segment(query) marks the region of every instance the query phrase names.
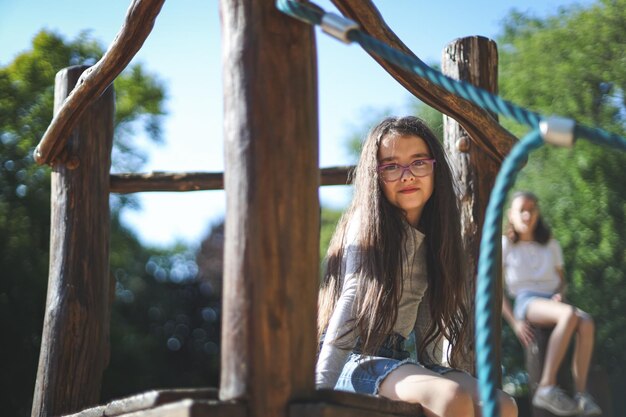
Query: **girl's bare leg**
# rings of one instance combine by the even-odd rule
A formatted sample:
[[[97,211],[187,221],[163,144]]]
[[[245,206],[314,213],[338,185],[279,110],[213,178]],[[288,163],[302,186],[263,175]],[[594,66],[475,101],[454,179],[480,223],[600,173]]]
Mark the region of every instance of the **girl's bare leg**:
[[[576,342],[572,364],[572,373],[575,387],[577,392],[582,392],[586,391],[586,385],[590,363],[594,346],[595,328],[593,320],[589,314],[577,309],[577,314],[579,318],[579,324],[577,328],[577,333]]]
[[[429,417],[469,417],[480,416],[476,384],[476,380],[469,375],[459,372],[451,372],[443,376],[419,366],[412,364],[406,364],[399,367],[387,376],[380,386],[379,394],[390,399],[415,403],[419,403],[423,406],[425,415]],[[517,417],[517,408],[514,401],[505,394],[501,392],[502,417]]]
[[[466,373],[460,372],[450,372],[443,375],[442,377],[452,380],[460,384],[464,389],[470,393],[473,399],[475,416],[481,416],[480,400],[478,390],[478,383],[476,379]],[[503,417],[516,417],[518,413],[517,405],[514,399],[510,396],[502,391],[498,391],[498,396],[500,408],[500,415]]]
[[[544,299],[537,299],[532,301],[527,310],[526,317],[530,323],[541,326],[554,326],[550,337],[548,343],[541,380],[539,386],[556,385],[556,379],[557,373],[573,334],[578,325],[579,318],[576,313],[576,309],[570,305],[556,301]]]

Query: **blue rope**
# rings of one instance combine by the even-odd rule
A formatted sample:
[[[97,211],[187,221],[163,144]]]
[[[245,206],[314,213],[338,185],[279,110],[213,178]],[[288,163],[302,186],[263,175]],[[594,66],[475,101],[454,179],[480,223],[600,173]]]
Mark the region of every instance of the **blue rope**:
[[[593,128],[582,125],[577,125],[575,128],[575,137],[584,137],[591,141],[600,145],[608,146],[626,151],[626,141],[622,136],[607,132],[601,129]]]
[[[494,287],[496,273],[495,266],[496,255],[501,243],[501,226],[503,209],[506,197],[518,174],[531,151],[540,147],[544,143],[538,130],[534,130],[514,145],[501,167],[496,179],[487,208],[481,239],[476,294],[476,366],[484,417],[491,417],[498,416],[497,388],[498,374],[495,364],[495,318],[492,312],[495,294]]]
[[[357,29],[352,29],[347,35],[348,39],[358,43],[367,51],[377,55],[402,68],[430,81],[434,84],[483,108],[515,120],[536,130],[543,117],[539,114],[526,109],[463,81],[455,80],[433,69],[416,57],[408,55],[395,49]],[[301,3],[291,0],[276,0],[276,6],[280,11],[313,25],[320,25],[325,12],[322,8],[312,3]],[[597,143],[626,149],[626,140],[622,137],[597,128],[592,128],[577,124],[575,131],[578,135],[588,138]]]
[[[455,80],[431,68],[418,58],[406,54],[391,47],[359,30],[352,30],[347,35],[350,40],[359,43],[364,49],[377,55],[398,66],[416,74],[449,91],[466,99],[481,107],[514,119],[533,128],[537,128],[541,117],[536,113],[529,111],[490,93],[465,82]],[[322,9],[309,3],[300,3],[290,0],[277,0],[276,4],[278,9],[287,14],[314,25],[320,25],[322,18],[325,13]]]
[[[537,128],[541,117],[536,113],[529,111],[477,87],[465,82],[455,80],[433,69],[416,57],[408,55],[395,49],[391,48],[382,42],[360,31],[354,30],[348,33],[348,38],[358,43],[366,50],[375,54],[400,67],[428,80],[434,84],[483,108],[513,119],[532,128]]]
[[[320,25],[325,11],[312,3],[305,4],[287,0],[277,0],[276,5],[277,9],[288,15],[289,15],[307,23],[315,25]]]

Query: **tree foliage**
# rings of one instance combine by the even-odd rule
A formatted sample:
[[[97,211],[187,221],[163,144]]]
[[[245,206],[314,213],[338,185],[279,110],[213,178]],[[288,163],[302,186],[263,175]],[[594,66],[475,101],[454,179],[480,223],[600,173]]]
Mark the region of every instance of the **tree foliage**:
[[[610,375],[614,386],[623,386],[626,381],[626,300],[626,222],[626,182],[622,177],[626,161],[626,153],[580,140],[572,150],[544,147],[532,155],[517,184],[518,189],[530,189],[538,194],[543,212],[563,247],[569,284],[568,294],[573,303],[592,314],[597,324],[595,362],[603,365]],[[626,128],[626,0],[602,0],[586,8],[563,8],[554,16],[539,18],[513,12],[505,22],[503,34],[498,41],[500,49],[500,91],[505,98],[546,115],[557,114],[625,136]],[[520,126],[509,125],[515,132],[522,133]]]
[[[26,416],[30,414],[43,321],[48,270],[50,211],[50,170],[33,163],[32,152],[52,118],[55,74],[63,68],[72,65],[95,63],[103,53],[103,48],[85,33],[70,41],[54,33],[42,31],[33,38],[32,49],[21,54],[0,70],[0,296],[0,327],[4,333],[0,340],[0,406],[3,415]],[[110,269],[116,279],[115,300],[111,325],[111,362],[103,386],[103,399],[164,386],[184,386],[217,383],[217,345],[219,325],[216,294],[208,285],[197,279],[198,271],[194,253],[183,247],[160,250],[143,247],[136,237],[118,221],[120,211],[133,205],[133,198],[111,198],[112,211]],[[127,70],[116,79],[116,119],[113,159],[113,169],[134,171],[140,168],[147,156],[134,142],[140,133],[156,143],[161,140],[161,124],[164,113],[165,87],[159,79],[138,63]]]

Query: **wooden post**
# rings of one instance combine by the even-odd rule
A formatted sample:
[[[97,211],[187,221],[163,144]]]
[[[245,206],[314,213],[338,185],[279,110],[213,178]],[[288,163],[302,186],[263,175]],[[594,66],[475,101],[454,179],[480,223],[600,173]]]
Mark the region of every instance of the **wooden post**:
[[[220,400],[242,399],[247,401],[250,416],[286,416],[289,399],[310,396],[314,390],[314,366],[316,350],[316,304],[319,275],[319,199],[317,87],[314,37],[313,28],[277,11],[274,0],[221,0],[223,55],[225,163],[224,183],[227,197]]]
[[[54,165],[51,180],[51,232],[49,280],[43,334],[32,411],[32,417],[55,416],[70,413],[99,402],[102,373],[108,361],[110,279],[109,274],[109,173],[113,132],[114,94],[111,86],[82,116],[78,128],[74,130],[65,148],[65,162]],[[55,85],[55,112],[57,111],[86,67],[65,68],[57,74]]]
[[[472,142],[463,128],[453,119],[444,115],[444,144],[458,183],[462,225],[462,232],[467,255],[467,266],[469,287],[471,296],[475,295],[475,283],[480,242],[485,213],[489,198],[500,164],[473,143],[489,143],[488,137]],[[452,78],[468,82],[493,93],[497,93],[497,48],[496,43],[484,37],[474,36],[454,40],[444,49],[442,63],[442,72]],[[500,313],[501,298],[497,297],[497,309]],[[497,294],[501,294],[501,283],[498,279]],[[473,368],[473,363],[469,366]]]

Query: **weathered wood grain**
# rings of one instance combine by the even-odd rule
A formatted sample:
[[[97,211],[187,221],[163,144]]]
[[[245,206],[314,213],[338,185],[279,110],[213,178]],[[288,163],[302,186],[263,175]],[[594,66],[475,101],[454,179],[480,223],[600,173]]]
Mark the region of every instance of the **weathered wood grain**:
[[[153,390],[129,397],[119,399],[112,401],[106,405],[104,416],[117,416],[132,412],[151,409],[161,405],[184,400],[213,400],[217,399],[218,393],[216,388],[204,388],[202,389],[181,389]]]
[[[419,413],[395,413],[383,412],[372,409],[365,409],[357,407],[332,404],[321,402],[314,402],[310,403],[292,404],[289,409],[289,416],[292,417],[400,417],[419,417],[424,414]]]
[[[472,141],[476,143],[487,155],[495,161],[502,161],[516,140],[514,136],[502,127],[497,120],[491,117],[488,112],[469,102],[448,92],[425,79],[403,70],[374,55],[371,56],[395,79],[412,94],[425,103],[457,120],[468,133]],[[385,21],[371,0],[332,0],[333,4],[345,15],[360,24],[362,30],[379,40],[408,54],[415,56],[395,34]]]
[[[475,295],[475,284],[480,243],[487,204],[501,163],[493,159],[479,146],[470,140],[467,133],[459,123],[450,117],[444,115],[444,144],[447,155],[454,169],[458,189],[461,214],[462,233],[465,247],[467,270],[467,278],[471,297]],[[457,39],[447,45],[442,54],[442,72],[451,78],[465,81],[493,93],[498,92],[498,56],[496,43],[484,37],[474,36]],[[474,361],[467,364],[469,370],[474,371]],[[499,298],[496,305],[502,305]],[[496,121],[498,116],[492,115]],[[473,320],[469,325],[473,327]]]
[[[186,400],[179,401],[162,405],[149,409],[116,415],[114,417],[208,417],[248,417],[248,413],[246,405],[242,403],[199,400],[186,399]]]
[[[140,192],[162,191],[188,191],[211,190],[223,190],[223,173],[193,172],[152,172],[150,173],[127,173],[111,174],[110,179],[110,192],[119,194]],[[320,185],[324,186],[333,185],[345,185],[349,183],[350,174],[355,167],[330,167],[320,169]]]
[[[151,391],[113,401],[106,405],[84,410],[78,413],[64,416],[64,417],[165,417],[179,416],[183,417],[200,416],[248,416],[246,403],[230,401],[216,401],[217,390],[213,388],[204,389],[187,389],[159,390]],[[423,409],[421,405],[391,400],[381,397],[330,390],[317,390],[307,399],[292,400],[288,405],[289,416],[299,417],[320,416],[352,416],[391,417],[395,416],[418,417],[423,415]]]
[[[222,173],[195,172],[152,172],[148,173],[129,173],[111,174],[110,179],[111,192],[123,194],[139,192],[162,191],[188,191],[211,190],[220,190],[224,188]]]
[[[217,388],[185,388],[180,389],[153,390],[127,397],[113,400],[107,404],[83,410],[74,414],[63,416],[66,417],[108,417],[121,416],[140,411],[150,410],[165,404],[180,402],[184,400],[200,400],[205,403],[209,400],[217,400]],[[190,408],[186,406],[177,408]]]
[[[221,10],[223,59],[224,111],[226,216],[220,400],[247,399],[251,416],[286,416],[289,398],[306,396],[314,390],[314,364],[317,344],[315,326],[319,255],[319,199],[317,86],[316,63],[313,28],[283,14],[276,9],[273,0],[221,0]]]
[[[321,411],[323,416],[327,414],[332,416],[347,415],[398,416],[405,416],[418,417],[423,415],[423,407],[419,404],[415,404],[399,401],[395,401],[382,397],[352,393],[327,389],[316,391],[315,395],[310,401],[294,401],[291,406],[292,409],[291,416],[306,415],[307,414],[298,414],[295,410],[309,409]]]
[[[110,289],[109,262],[109,174],[113,134],[114,96],[112,86],[95,102],[86,109],[67,142],[66,149],[70,165],[58,164],[54,167],[51,178],[51,230],[49,280],[41,348],[32,412],[32,416],[47,417],[76,411],[98,403],[102,374],[108,360],[109,351]],[[55,89],[55,111],[59,110],[62,102],[86,67],[71,67],[57,73]]]
[[[139,50],[150,32],[165,0],[133,0],[128,9],[124,23],[110,46],[102,58],[92,67],[83,74],[78,82],[76,87],[57,110],[51,123],[48,127],[34,153],[34,159],[39,164],[49,164],[62,163],[68,158],[62,154],[67,140],[82,114],[90,104],[98,98],[124,69]]]

